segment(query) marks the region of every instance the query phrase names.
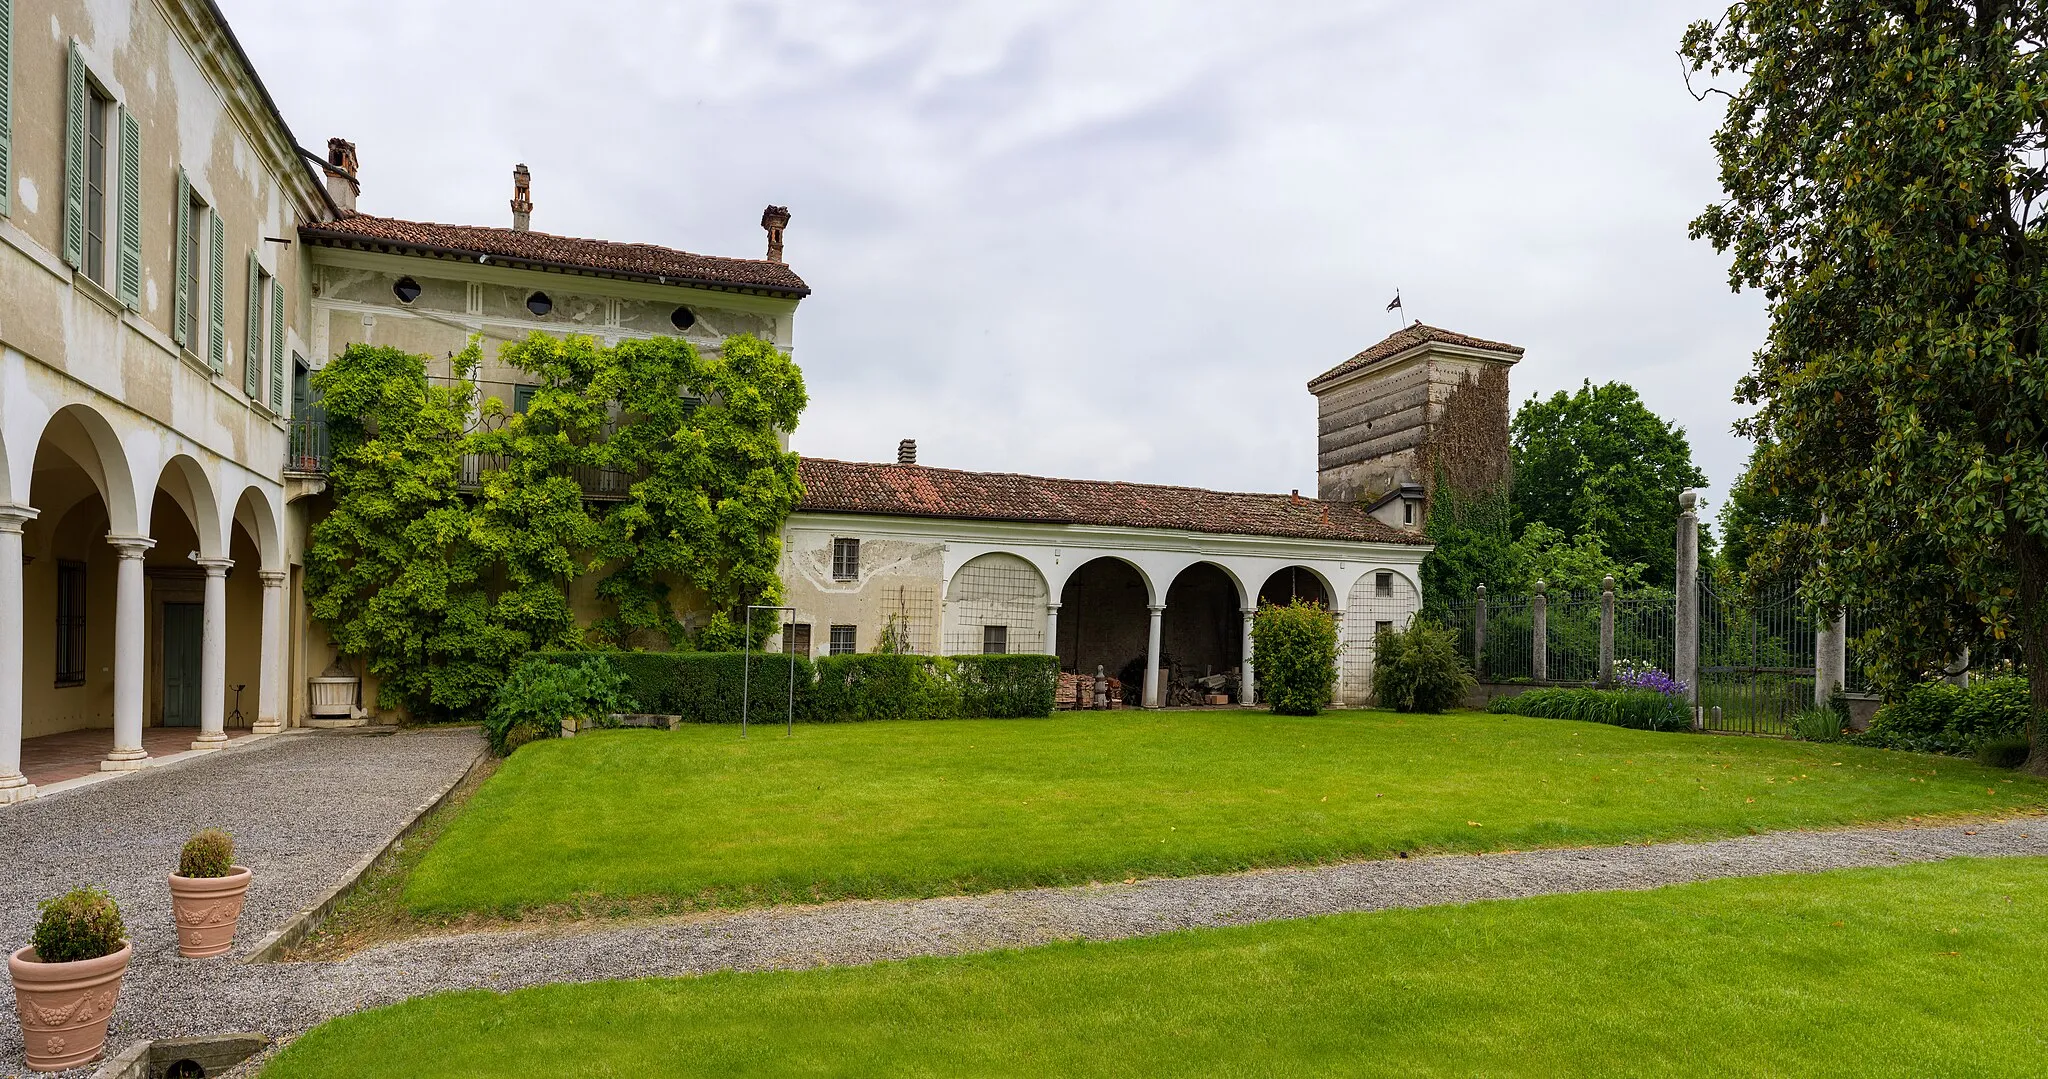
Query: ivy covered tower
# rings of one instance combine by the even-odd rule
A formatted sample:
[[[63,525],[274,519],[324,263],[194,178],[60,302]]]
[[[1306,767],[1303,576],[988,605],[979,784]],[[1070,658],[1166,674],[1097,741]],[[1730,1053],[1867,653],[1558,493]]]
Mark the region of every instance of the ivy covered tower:
[[[1523,348],[1440,329],[1415,322],[1308,382],[1308,390],[1318,398],[1319,498],[1362,503],[1384,523],[1420,531],[1437,484],[1444,483],[1463,493],[1497,490],[1509,476],[1509,369],[1523,357]]]

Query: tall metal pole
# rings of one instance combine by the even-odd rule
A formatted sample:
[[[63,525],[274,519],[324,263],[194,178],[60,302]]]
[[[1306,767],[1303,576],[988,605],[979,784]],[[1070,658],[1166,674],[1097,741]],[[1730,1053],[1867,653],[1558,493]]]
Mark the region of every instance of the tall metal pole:
[[[770,605],[749,605],[746,609],[746,622],[743,641],[743,683],[742,738],[746,738],[750,708],[750,659],[753,618],[758,611],[771,611],[792,615],[796,614],[796,609],[790,606]],[[788,665],[788,694],[786,706],[786,737],[793,737],[794,665],[794,656],[785,652],[785,659]]]

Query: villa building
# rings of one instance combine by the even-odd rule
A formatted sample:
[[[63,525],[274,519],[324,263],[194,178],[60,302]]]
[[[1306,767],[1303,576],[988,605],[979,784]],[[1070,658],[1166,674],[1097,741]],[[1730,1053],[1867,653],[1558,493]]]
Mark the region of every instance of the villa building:
[[[305,537],[326,506],[324,425],[309,376],[353,343],[390,345],[446,363],[475,336],[486,342],[480,392],[520,405],[525,373],[497,362],[495,346],[538,331],[619,339],[671,334],[713,352],[729,334],[752,334],[791,350],[794,313],[810,288],[783,260],[787,209],[767,207],[765,257],[735,258],[534,232],[531,176],[514,169],[509,227],[431,224],[356,211],[366,175],[356,144],[337,137],[313,152],[296,139],[210,0],[0,0],[0,803],[31,797],[59,758],[113,771],[295,725],[361,722],[375,688],[328,675],[336,654],[301,598]],[[1172,703],[1167,682],[1241,671],[1248,692],[1248,616],[1262,600],[1316,599],[1344,616],[1343,699],[1365,699],[1374,632],[1405,623],[1420,606],[1421,514],[1436,472],[1496,468],[1505,446],[1506,371],[1521,350],[1414,326],[1311,383],[1323,403],[1322,498],[954,471],[920,464],[908,443],[894,464],[804,459],[805,501],[786,526],[782,571],[793,608],[784,646],[819,654],[893,644],[935,652],[1052,651],[1073,671],[1143,669],[1144,703]],[[578,476],[592,501],[622,498],[626,476]]]

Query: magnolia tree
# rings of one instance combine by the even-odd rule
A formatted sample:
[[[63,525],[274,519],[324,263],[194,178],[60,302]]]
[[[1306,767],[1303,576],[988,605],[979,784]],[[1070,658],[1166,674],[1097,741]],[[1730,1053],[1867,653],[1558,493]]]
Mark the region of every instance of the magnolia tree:
[[[2041,337],[2048,277],[2048,6],[1999,0],[1754,0],[1686,31],[1682,49],[1695,91],[1725,98],[1726,119],[1714,138],[1725,197],[1694,221],[1693,232],[1732,256],[1731,284],[1764,292],[1772,324],[1737,397],[1758,407],[1746,430],[1761,444],[1754,481],[1800,509],[1761,540],[1763,559],[1800,572],[1816,609],[1849,605],[1875,623],[1873,675],[1895,686],[1949,663],[1967,649],[2017,651],[2034,675],[2031,771],[2048,775],[2039,712],[2048,702],[2048,362]]]

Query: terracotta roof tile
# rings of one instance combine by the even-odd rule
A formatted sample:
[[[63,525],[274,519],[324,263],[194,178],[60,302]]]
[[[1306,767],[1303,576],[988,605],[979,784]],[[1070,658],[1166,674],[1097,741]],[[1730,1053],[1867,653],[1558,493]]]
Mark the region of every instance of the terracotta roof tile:
[[[366,244],[433,254],[480,255],[547,268],[597,272],[680,285],[759,289],[798,296],[809,295],[807,284],[783,263],[700,255],[655,245],[574,238],[539,232],[490,227],[415,222],[356,213],[336,220],[303,225],[299,233],[309,242],[330,245]]]
[[[799,472],[806,490],[800,511],[1170,529],[1198,532],[1421,545],[1429,541],[1376,520],[1357,504],[1280,495],[1218,492],[1198,488],[962,471],[917,465],[853,462],[803,457]]]
[[[1416,322],[1384,339],[1310,381],[1307,386],[1312,389],[1329,380],[1428,343],[1437,343],[1504,353],[1519,358],[1526,351],[1521,347],[1469,336]]]

